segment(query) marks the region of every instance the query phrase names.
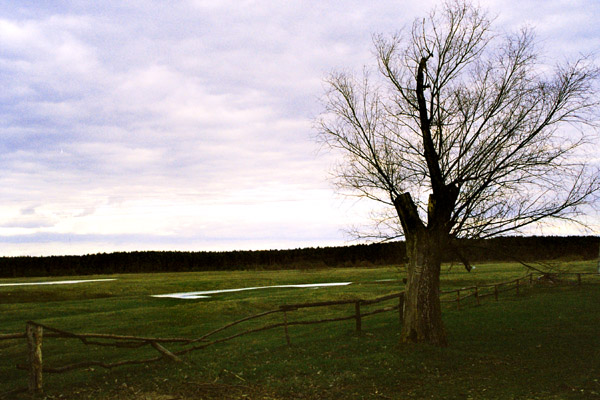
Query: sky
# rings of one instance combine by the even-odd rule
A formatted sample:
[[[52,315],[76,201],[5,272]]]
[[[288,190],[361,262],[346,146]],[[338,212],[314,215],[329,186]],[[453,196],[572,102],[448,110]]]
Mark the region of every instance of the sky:
[[[336,194],[329,178],[336,155],[321,150],[315,139],[314,120],[323,109],[324,79],[333,70],[356,71],[373,64],[372,34],[397,32],[441,2],[432,0],[316,1],[184,0],[167,2],[146,0],[60,1],[0,1],[0,256],[51,255],[143,250],[217,251],[241,249],[273,249],[354,244],[347,231],[353,225],[365,224],[373,204]],[[535,27],[542,50],[552,60],[600,51],[600,0],[483,0],[478,3],[496,17],[495,29],[508,32],[525,25]]]

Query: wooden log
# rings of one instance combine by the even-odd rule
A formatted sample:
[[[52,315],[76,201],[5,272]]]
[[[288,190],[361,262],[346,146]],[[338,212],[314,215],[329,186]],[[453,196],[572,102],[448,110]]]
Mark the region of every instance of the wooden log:
[[[355,312],[356,326],[356,330],[357,332],[361,332],[362,325],[361,318],[360,301],[356,301],[358,302],[355,302]]]
[[[41,327],[46,331],[54,332],[51,335],[45,332],[44,336],[49,337],[56,337],[73,338],[78,339],[87,344],[98,344],[100,343],[87,341],[87,339],[92,338],[112,340],[121,340],[140,341],[149,343],[152,342],[179,343],[188,343],[198,341],[201,339],[177,338],[166,338],[146,337],[130,336],[109,334],[85,333],[76,334],[35,322],[30,321],[31,324]],[[249,319],[257,316],[251,316],[244,319]],[[261,316],[267,313],[263,313],[258,315]],[[273,312],[277,312],[280,310],[274,310]]]
[[[151,342],[152,347],[156,349],[158,351],[165,357],[173,361],[181,363],[183,362],[183,360],[158,343],[156,342]]]
[[[396,298],[398,298],[404,295],[404,292],[399,292],[401,293],[396,293],[384,296],[370,300],[361,300],[361,304],[364,305],[368,305],[377,303],[389,300]]]
[[[27,337],[26,333],[15,333],[11,334],[4,334],[0,335],[0,341],[3,340],[22,339]]]
[[[355,303],[356,301],[360,301],[364,305],[375,304],[384,301],[389,300],[400,297],[402,294],[402,292],[387,295],[377,298],[369,300],[359,300],[355,299],[349,300],[343,300],[329,301],[305,303],[281,305],[279,310],[286,310],[290,311],[295,310],[302,308],[324,307],[329,306],[342,305]]]
[[[272,310],[257,314],[242,318],[212,331],[208,333],[197,339],[190,341],[190,343],[204,341],[210,336],[236,325],[249,320],[258,318],[274,313],[283,311],[285,306],[282,306],[281,309]]]
[[[43,389],[43,379],[42,373],[43,369],[42,352],[43,328],[28,322],[26,328],[26,332],[28,344],[29,376],[28,389],[29,393],[33,395],[42,393]]]
[[[290,304],[286,305],[281,305],[279,310],[286,310],[290,311],[295,310],[301,308],[306,308],[319,307],[339,305],[351,304],[356,302],[355,298],[354,300],[348,300],[328,301],[309,303]]]

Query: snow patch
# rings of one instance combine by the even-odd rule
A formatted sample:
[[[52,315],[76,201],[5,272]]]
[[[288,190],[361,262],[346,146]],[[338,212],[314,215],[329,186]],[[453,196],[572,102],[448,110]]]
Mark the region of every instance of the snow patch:
[[[163,298],[191,299],[210,298],[210,295],[224,293],[266,289],[275,288],[315,288],[337,286],[344,286],[352,284],[352,282],[336,282],[334,283],[299,284],[287,285],[279,285],[255,287],[238,288],[217,290],[204,291],[192,292],[176,293],[157,295],[152,295],[152,297]]]
[[[58,285],[73,284],[93,282],[98,282],[115,281],[117,278],[113,278],[109,279],[100,279],[78,280],[72,280],[56,281],[34,282],[12,283],[0,283],[0,287],[19,286],[26,286],[49,285]]]

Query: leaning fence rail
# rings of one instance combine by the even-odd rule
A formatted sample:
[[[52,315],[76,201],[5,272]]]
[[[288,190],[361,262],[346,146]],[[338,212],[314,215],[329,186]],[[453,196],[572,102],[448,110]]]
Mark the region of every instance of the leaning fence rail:
[[[27,339],[28,353],[28,365],[18,365],[17,368],[28,371],[29,381],[27,390],[31,393],[41,393],[43,388],[43,373],[62,373],[78,369],[93,367],[100,367],[108,369],[125,365],[146,364],[166,359],[177,362],[184,362],[179,356],[220,343],[226,342],[248,334],[279,328],[283,328],[286,344],[291,344],[289,332],[289,327],[293,326],[318,324],[349,320],[355,320],[356,331],[361,331],[363,318],[369,316],[390,311],[399,310],[399,318],[401,323],[404,293],[400,292],[369,300],[359,299],[292,304],[282,305],[275,309],[248,316],[232,322],[209,332],[197,338],[175,338],[141,337],[132,336],[94,333],[74,333],[29,320],[26,324],[26,332],[0,335],[0,340],[10,340]],[[99,346],[110,346],[120,348],[139,348],[145,346],[151,346],[160,354],[150,358],[130,360],[123,360],[110,363],[99,361],[85,361],[58,367],[52,367],[44,366],[42,360],[42,343],[44,337],[76,339],[86,345]],[[352,314],[340,317],[306,320],[289,320],[288,315],[293,312],[302,309],[321,307],[339,306],[340,305],[353,305],[355,310]],[[271,323],[260,327],[251,328],[222,338],[212,339],[214,335],[251,320],[258,319],[276,313],[282,314],[283,318],[282,322]],[[361,306],[366,306],[389,301],[394,299],[399,299],[397,304],[365,312],[361,310]],[[172,351],[164,347],[170,344],[177,344],[189,347],[176,351]]]
[[[283,327],[286,344],[291,344],[289,327],[293,326],[318,324],[350,320],[355,319],[355,330],[359,333],[362,329],[362,318],[369,316],[398,309],[399,322],[402,323],[404,291],[372,299],[355,299],[281,305],[275,309],[244,317],[213,330],[197,338],[170,338],[146,337],[93,333],[73,333],[32,321],[27,322],[25,333],[0,334],[0,340],[12,340],[27,339],[28,353],[28,365],[18,365],[17,368],[29,371],[28,389],[23,389],[35,394],[42,392],[43,373],[61,373],[95,366],[108,369],[126,365],[146,364],[166,359],[175,362],[184,362],[179,356],[249,334]],[[98,361],[86,361],[53,368],[42,365],[42,342],[44,338],[67,338],[80,340],[84,345],[107,346],[122,348],[139,348],[145,346],[153,347],[159,354],[155,357],[136,360],[125,360],[109,363]],[[535,275],[531,273],[523,277],[503,282],[440,291],[441,303],[457,303],[457,309],[461,309],[461,302],[471,297],[475,298],[476,305],[480,304],[482,298],[494,296],[496,302],[500,293],[513,290],[518,294],[522,286],[531,284],[536,279],[573,275],[577,277],[577,285],[581,285],[582,275],[600,276],[595,273],[560,273]],[[289,320],[288,314],[303,309],[337,306],[342,305],[354,305],[354,313],[345,316],[312,320]],[[282,321],[244,330],[228,336],[210,340],[212,336],[248,321],[278,313],[282,314]],[[398,299],[397,304],[365,312],[363,307],[388,301]],[[177,344],[190,347],[175,351],[168,350],[165,346],[170,344]]]

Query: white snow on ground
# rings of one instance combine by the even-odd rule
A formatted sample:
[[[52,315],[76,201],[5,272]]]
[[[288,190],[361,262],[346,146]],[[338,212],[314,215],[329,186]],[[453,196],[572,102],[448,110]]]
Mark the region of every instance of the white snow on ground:
[[[301,284],[289,285],[279,285],[255,287],[238,288],[218,290],[205,291],[191,292],[154,295],[151,297],[186,299],[191,299],[210,298],[209,295],[223,293],[246,291],[274,288],[314,288],[336,286],[344,286],[349,285],[353,282],[338,282],[336,283]]]
[[[112,278],[110,279],[100,279],[78,280],[52,281],[40,282],[34,282],[12,283],[0,283],[0,287],[17,286],[24,286],[47,285],[54,285],[75,284],[79,283],[98,282],[113,281],[117,279]]]

